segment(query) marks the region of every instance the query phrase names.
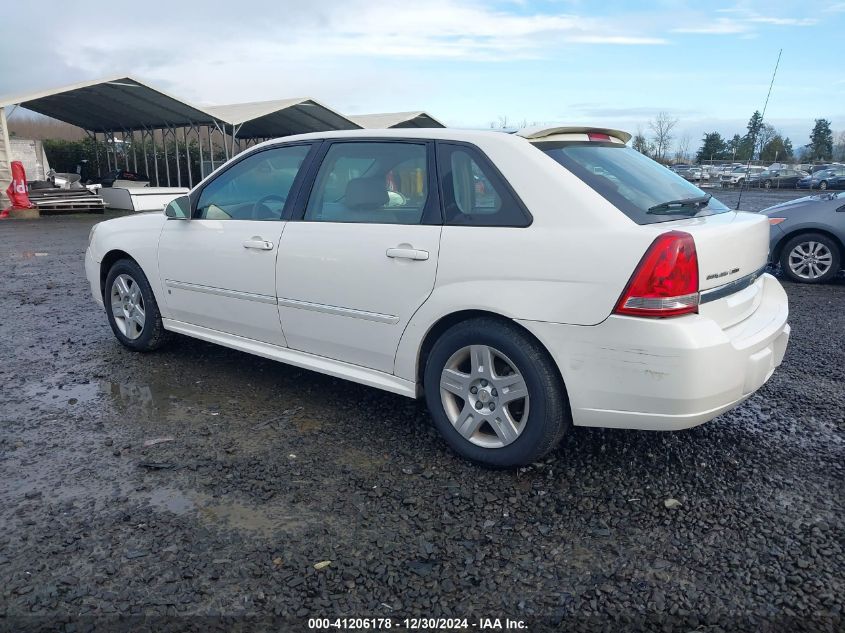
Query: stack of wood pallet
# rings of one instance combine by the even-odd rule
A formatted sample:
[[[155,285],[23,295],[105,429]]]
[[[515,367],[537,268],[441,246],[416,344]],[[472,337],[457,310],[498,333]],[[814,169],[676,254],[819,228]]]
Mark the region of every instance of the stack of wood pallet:
[[[105,206],[101,197],[86,189],[70,189],[51,188],[47,189],[33,189],[28,192],[28,196],[32,203],[37,206],[41,214],[46,215],[64,213],[104,213]]]

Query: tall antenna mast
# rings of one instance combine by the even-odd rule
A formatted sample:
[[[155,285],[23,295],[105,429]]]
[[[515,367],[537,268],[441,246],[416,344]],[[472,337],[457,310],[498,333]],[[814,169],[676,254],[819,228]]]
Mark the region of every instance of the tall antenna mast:
[[[739,210],[742,194],[748,182],[751,161],[753,158],[756,145],[757,136],[759,129],[754,131],[751,147],[751,154],[749,157],[746,168],[746,176],[743,180],[743,185],[741,186],[735,209]],[[761,115],[760,127],[762,127],[765,117],[767,107],[775,79],[782,53],[782,49],[780,49],[778,55],[763,108]]]

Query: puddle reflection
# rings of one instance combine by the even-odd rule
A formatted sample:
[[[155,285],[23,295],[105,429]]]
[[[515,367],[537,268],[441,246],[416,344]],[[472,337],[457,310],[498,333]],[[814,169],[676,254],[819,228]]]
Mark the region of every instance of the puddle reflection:
[[[286,513],[279,506],[252,506],[235,501],[227,501],[194,491],[186,491],[170,488],[159,488],[151,492],[150,503],[156,508],[179,515],[196,514],[202,521],[216,526],[252,532],[267,536],[279,530],[288,530],[299,524],[300,519]]]

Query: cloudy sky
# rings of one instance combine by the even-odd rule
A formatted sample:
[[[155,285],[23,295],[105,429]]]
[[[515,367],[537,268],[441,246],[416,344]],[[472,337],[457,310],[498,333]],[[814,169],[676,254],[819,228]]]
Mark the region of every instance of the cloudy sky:
[[[779,48],[783,56],[766,118],[793,138],[795,146],[804,144],[815,117],[831,118],[834,129],[845,130],[845,70],[842,65],[845,2],[834,0],[760,2],[752,1],[625,1],[327,0],[288,0],[96,2],[79,0],[75,2],[16,2],[6,8],[7,24],[0,45],[0,94],[19,93],[117,74],[130,74],[198,105],[310,96],[346,114],[424,109],[452,126],[483,127],[505,115],[510,123],[587,122],[633,130],[663,109],[680,119],[680,135],[690,135],[694,147],[704,130],[717,130],[728,136],[743,129],[753,109],[762,108]]]

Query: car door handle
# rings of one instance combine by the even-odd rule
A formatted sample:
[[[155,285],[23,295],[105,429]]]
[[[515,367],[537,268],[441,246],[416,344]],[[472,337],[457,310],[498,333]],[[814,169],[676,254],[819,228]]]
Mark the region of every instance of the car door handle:
[[[253,236],[252,238],[248,239],[243,242],[243,248],[262,250],[272,250],[274,246],[273,242],[264,239],[258,236]]]
[[[387,257],[397,259],[405,259],[421,261],[429,259],[429,251],[421,250],[402,246],[404,247],[389,248],[386,252]]]

